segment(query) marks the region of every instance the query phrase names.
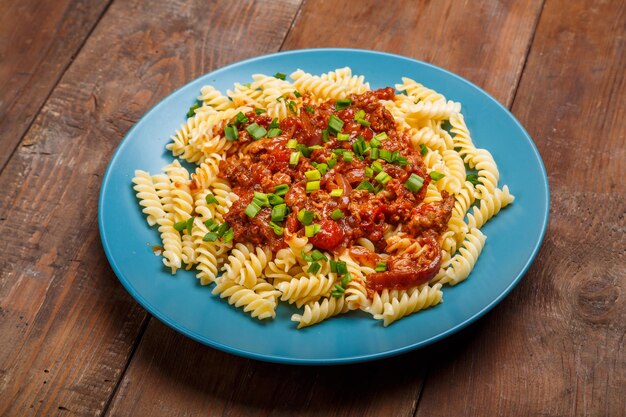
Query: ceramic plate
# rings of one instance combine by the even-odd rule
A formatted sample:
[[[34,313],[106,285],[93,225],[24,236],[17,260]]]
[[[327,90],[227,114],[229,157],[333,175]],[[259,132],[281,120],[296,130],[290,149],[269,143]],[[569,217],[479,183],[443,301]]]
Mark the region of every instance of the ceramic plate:
[[[454,333],[482,316],[502,300],[521,279],[537,253],[546,229],[549,205],[549,192],[545,169],[535,145],[524,129],[508,110],[481,89],[457,75],[432,65],[404,57],[371,51],[339,49],[314,49],[293,51],[258,57],[230,65],[207,74],[177,90],[149,111],[127,134],[111,160],[102,184],[99,206],[99,223],[103,246],[113,270],[132,296],[155,317],[181,333],[209,346],[241,356],[274,362],[308,364],[335,364],[371,360],[401,353],[426,345]],[[165,149],[171,135],[185,120],[185,114],[198,95],[201,87],[210,84],[224,92],[236,82],[247,83],[255,73],[273,74],[280,72],[288,74],[300,68],[315,75],[345,66],[352,67],[353,73],[364,75],[372,88],[392,86],[408,76],[444,94],[448,99],[461,102],[465,119],[477,147],[485,148],[493,154],[501,174],[500,183],[508,185],[516,200],[482,229],[487,236],[486,245],[470,277],[458,286],[444,288],[444,303],[403,319],[386,328],[365,313],[354,312],[299,331],[289,317],[295,310],[281,302],[275,320],[257,321],[210,293],[212,286],[202,287],[192,272],[182,270],[173,277],[152,250],[152,245],[160,245],[159,232],[148,227],[133,191],[131,182],[135,168],[157,173],[173,159]]]

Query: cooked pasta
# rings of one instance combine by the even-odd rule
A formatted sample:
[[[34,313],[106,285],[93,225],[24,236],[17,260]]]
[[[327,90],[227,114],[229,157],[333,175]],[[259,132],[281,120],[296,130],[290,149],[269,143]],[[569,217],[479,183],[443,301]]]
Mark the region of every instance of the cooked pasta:
[[[482,226],[515,200],[506,185],[499,185],[500,173],[492,154],[476,146],[461,111],[460,104],[406,76],[394,88],[371,90],[364,77],[345,67],[318,76],[299,69],[291,74],[254,74],[248,83],[237,83],[224,94],[211,85],[202,88],[197,103],[188,110],[187,119],[166,146],[175,159],[156,176],[138,169],[131,182],[149,226],[157,227],[162,243],[163,264],[174,274],[179,268],[194,269],[201,285],[216,285],[211,292],[259,320],[274,318],[280,300],[303,310],[291,316],[299,330],[353,310],[364,310],[387,326],[401,318],[443,302],[442,286],[459,284],[469,276],[486,244]],[[190,171],[179,160],[195,165]]]

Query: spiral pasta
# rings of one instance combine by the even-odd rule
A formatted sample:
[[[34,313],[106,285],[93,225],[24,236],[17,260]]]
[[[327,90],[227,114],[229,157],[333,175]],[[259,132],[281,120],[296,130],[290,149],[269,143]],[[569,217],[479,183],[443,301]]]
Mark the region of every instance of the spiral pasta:
[[[176,159],[155,176],[143,170],[135,170],[132,185],[148,225],[157,227],[162,243],[162,262],[174,274],[180,269],[194,269],[201,285],[216,285],[211,292],[259,320],[274,318],[279,300],[303,309],[290,317],[300,329],[353,310],[367,311],[385,327],[406,316],[443,302],[443,285],[456,285],[468,278],[487,242],[481,227],[516,199],[505,185],[499,185],[500,173],[492,154],[475,143],[461,111],[460,104],[406,76],[395,87],[399,94],[390,94],[378,89],[377,111],[384,113],[382,119],[372,120],[371,101],[338,113],[355,100],[371,100],[370,84],[346,66],[316,76],[299,68],[288,76],[278,73],[274,76],[255,73],[249,83],[237,83],[224,94],[212,86],[203,86],[185,121],[165,146]],[[412,205],[400,207],[412,216],[424,210],[423,223],[393,220],[375,233],[362,233],[336,249],[327,248],[308,231],[331,212],[320,213],[307,220],[301,217],[302,199],[312,199],[314,208],[325,207],[324,195],[335,198],[351,191],[368,190],[368,199],[386,198],[390,207],[404,187],[421,196]],[[398,265],[408,265],[432,253],[435,243],[441,255],[441,268],[427,284],[372,290],[371,277],[378,272],[403,272]],[[282,132],[308,124],[317,124],[321,137],[309,136],[315,146],[286,140],[286,152],[265,161],[261,150]],[[274,164],[288,164],[295,169],[294,152],[307,159],[306,183],[292,196],[266,190],[266,183],[298,188],[292,176],[266,168]],[[228,172],[243,169],[229,164],[235,154],[242,165],[265,162],[248,176],[256,178],[248,198]],[[389,174],[410,164],[423,172],[416,182],[386,189]],[[371,159],[371,165],[329,174],[325,182],[308,189],[309,183],[320,179],[340,160],[345,161]],[[364,149],[359,149],[353,136],[340,137],[342,124],[371,127],[372,138],[363,139]],[[340,125],[321,127],[315,108],[330,104],[343,119]],[[243,219],[252,218],[264,207],[271,207],[264,217],[254,219],[254,228],[246,234],[230,222],[244,205]],[[449,216],[440,228],[430,230],[435,208],[445,205]],[[347,144],[315,158],[309,155],[330,139]],[[334,221],[351,212],[352,199],[332,207]],[[403,139],[400,146],[385,147],[389,123]],[[280,243],[271,245],[265,234],[269,222]],[[355,219],[371,224],[378,222],[375,211]],[[360,183],[346,180],[360,173],[368,180]],[[288,226],[287,216],[301,223],[296,229]],[[428,228],[432,241],[415,231]],[[275,207],[284,204],[282,216],[274,213]],[[189,172],[179,159],[195,165]],[[280,124],[288,118],[298,119],[284,125]],[[274,175],[282,175],[280,182],[274,182]]]

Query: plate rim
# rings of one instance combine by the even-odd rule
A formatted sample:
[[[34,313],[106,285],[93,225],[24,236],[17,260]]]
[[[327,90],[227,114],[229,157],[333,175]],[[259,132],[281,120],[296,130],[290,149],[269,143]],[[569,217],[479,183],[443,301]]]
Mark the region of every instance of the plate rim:
[[[306,48],[265,54],[233,62],[201,75],[177,88],[168,94],[141,116],[126,133],[117,146],[107,165],[100,187],[98,202],[98,225],[101,242],[107,259],[117,278],[128,292],[147,312],[172,329],[204,345],[241,357],[274,363],[304,365],[332,365],[356,363],[382,359],[418,349],[448,337],[477,321],[502,301],[523,278],[534,261],[544,240],[549,219],[550,207],[550,190],[546,168],[536,145],[524,127],[510,111],[489,93],[470,81],[448,70],[424,61],[396,54],[374,50],[350,48]],[[112,256],[105,227],[104,197],[109,183],[112,169],[129,139],[142,121],[165,104],[168,98],[200,79],[260,60],[278,56],[293,55],[328,52],[332,53],[345,52],[367,55],[390,57],[411,63],[417,63],[444,73],[479,91],[506,113],[523,134],[539,164],[541,176],[545,191],[543,196],[545,203],[545,210],[541,218],[541,231],[524,266],[511,282],[500,294],[474,314],[461,322],[434,336],[398,348],[375,353],[335,358],[299,358],[291,356],[264,354],[227,345],[211,339],[185,327],[163,314],[149,302],[133,287]]]

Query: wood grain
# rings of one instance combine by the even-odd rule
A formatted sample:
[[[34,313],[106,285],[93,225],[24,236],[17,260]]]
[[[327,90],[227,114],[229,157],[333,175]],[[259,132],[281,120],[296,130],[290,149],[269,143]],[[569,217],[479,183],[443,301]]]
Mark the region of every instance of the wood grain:
[[[399,54],[429,62],[454,72],[477,84],[508,107],[512,101],[542,5],[542,0],[486,2],[432,1],[426,0],[381,2],[374,0],[364,0],[357,3],[346,1],[322,0],[306,2],[284,44],[284,49],[297,49],[307,47],[343,47],[372,49]]]
[[[251,415],[284,416],[413,416],[432,354],[424,350],[400,357],[369,364],[327,368],[306,368],[274,365],[251,361],[220,353],[183,337],[152,319],[125,376],[108,415],[113,416],[131,416],[141,412],[151,415],[188,416],[204,414],[236,416]],[[541,6],[540,0],[520,8],[511,2],[481,8],[452,6],[458,2],[411,2],[359,3],[358,8],[351,2],[306,2],[284,44],[288,49],[324,46],[343,46],[380,49],[425,59],[467,75],[489,89],[505,103],[510,103]],[[439,16],[440,28],[424,27],[429,17]],[[372,38],[371,27],[387,27],[380,37]],[[489,68],[506,78],[489,77],[483,68]],[[463,25],[463,21],[474,21],[473,26]],[[468,336],[452,339],[454,344]],[[450,341],[436,346],[440,350]],[[411,39],[410,43],[399,42],[403,39]],[[490,50],[483,50],[488,43]]]
[[[5,165],[46,99],[71,61],[74,57],[108,5],[110,0],[68,0],[50,1],[26,0],[0,2],[0,90],[2,94],[0,100],[0,172]]]
[[[0,334],[0,416],[56,415],[101,415],[106,408],[148,316],[120,285],[107,264],[97,233],[97,201],[101,178],[114,149],[124,134],[145,111],[176,88],[207,71],[224,64],[279,48],[299,5],[298,1],[283,1],[266,4],[226,1],[210,3],[182,1],[144,2],[131,0],[115,2],[108,10],[46,103],[20,146],[0,176]]]
[[[551,218],[546,238],[539,256],[517,289],[483,321],[483,326],[457,355],[438,355],[425,387],[417,416],[486,415],[561,416],[626,416],[626,403],[623,396],[626,385],[626,353],[624,349],[624,335],[626,331],[626,222],[626,184],[623,179],[626,173],[626,117],[624,28],[626,20],[626,4],[621,1],[552,1],[546,3],[512,110],[535,140],[544,159],[552,191]],[[443,392],[455,394],[442,399]]]

